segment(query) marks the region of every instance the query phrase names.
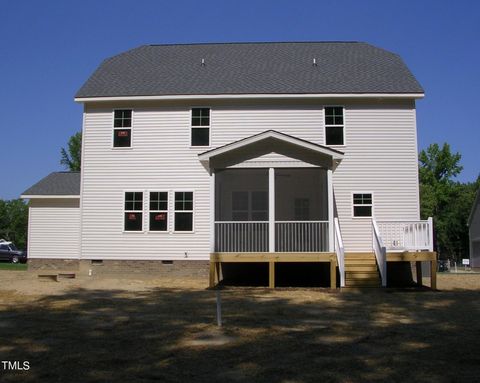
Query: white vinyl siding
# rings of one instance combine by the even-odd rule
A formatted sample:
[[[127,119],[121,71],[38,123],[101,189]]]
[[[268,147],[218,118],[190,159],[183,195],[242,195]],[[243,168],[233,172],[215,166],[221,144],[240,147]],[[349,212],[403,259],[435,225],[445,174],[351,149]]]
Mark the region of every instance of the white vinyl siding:
[[[80,231],[80,216],[79,199],[31,199],[29,205],[29,231],[28,254],[28,258],[44,258],[75,259],[79,259]]]
[[[129,151],[111,151],[111,106],[87,105],[85,112],[84,135],[82,235],[82,257],[88,259],[186,259],[209,259],[210,243],[210,176],[196,156],[207,149],[190,147],[191,112],[192,104],[164,104],[160,101],[150,105],[141,104],[135,105],[135,145]],[[359,222],[352,220],[352,192],[356,190],[368,190],[375,194],[375,213],[378,219],[419,219],[415,113],[413,101],[381,101],[373,105],[366,105],[361,100],[342,103],[348,116],[343,161],[333,174],[335,197],[343,235],[347,251],[355,250],[366,251],[371,250],[371,231],[369,221]],[[271,129],[319,144],[324,144],[324,126],[323,105],[310,101],[285,102],[282,106],[265,104],[259,105],[226,105],[221,102],[211,104],[210,148],[215,148]],[[123,234],[122,205],[125,190],[153,191],[158,190],[169,191],[169,213],[174,211],[173,194],[175,190],[194,190],[194,233],[156,235],[147,231],[138,235]],[[306,166],[301,162],[274,153],[249,161],[260,167],[262,162],[269,165],[276,161],[282,166]],[[144,228],[148,228],[148,214],[144,214]],[[173,216],[169,221],[169,231],[173,232]]]
[[[84,144],[82,231],[82,257],[88,259],[201,259],[209,259],[209,195],[210,189],[209,176],[197,158],[197,154],[206,149],[202,148],[195,150],[190,148],[190,107],[185,107],[153,108],[135,107],[135,146],[129,151],[116,151],[108,150],[109,140],[108,130],[109,118],[107,108],[91,110],[87,108],[85,113]],[[174,210],[174,190],[183,190],[194,191],[194,223],[195,233],[173,234],[173,216],[169,220],[169,233],[161,234],[148,232],[132,234],[123,232],[123,212],[124,194],[126,190],[144,191],[144,196],[150,191],[168,191],[170,197],[168,202],[170,215]],[[148,228],[149,214],[143,214],[144,228]],[[143,211],[148,212],[148,203]]]
[[[415,111],[413,103],[406,104],[381,106],[353,105],[348,106],[348,127],[345,132],[346,138],[345,157],[333,174],[334,194],[345,247],[347,251],[370,251],[372,247],[371,220],[352,218],[352,192],[366,190],[374,194],[374,218],[378,220],[419,220],[419,210],[418,172]]]

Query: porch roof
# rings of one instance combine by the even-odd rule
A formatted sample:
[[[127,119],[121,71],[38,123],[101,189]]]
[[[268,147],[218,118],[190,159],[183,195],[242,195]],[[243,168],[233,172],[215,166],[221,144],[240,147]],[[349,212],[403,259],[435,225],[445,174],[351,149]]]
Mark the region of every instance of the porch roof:
[[[245,138],[202,153],[198,155],[199,160],[208,168],[223,167],[261,156],[262,155],[274,152],[315,165],[326,166],[333,169],[343,158],[343,152],[283,133],[273,130],[268,130],[261,133],[254,135]]]

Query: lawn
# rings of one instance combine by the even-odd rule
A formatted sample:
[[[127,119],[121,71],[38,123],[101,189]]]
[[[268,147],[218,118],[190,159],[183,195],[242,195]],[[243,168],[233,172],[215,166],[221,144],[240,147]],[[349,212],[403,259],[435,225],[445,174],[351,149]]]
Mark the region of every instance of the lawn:
[[[215,324],[215,292],[204,289],[205,281],[131,281],[75,279],[58,282],[39,282],[26,272],[20,279],[5,271],[0,274],[0,360],[30,361],[29,371],[0,371],[0,380],[7,382],[152,382],[391,382],[474,382],[480,375],[480,275],[438,275],[439,292],[424,290],[401,290],[333,291],[322,289],[290,289],[232,288],[222,291],[224,325],[220,330]]]
[[[27,270],[28,267],[27,264],[23,264],[17,263],[17,264],[2,262],[0,262],[0,270],[6,270],[23,271]]]

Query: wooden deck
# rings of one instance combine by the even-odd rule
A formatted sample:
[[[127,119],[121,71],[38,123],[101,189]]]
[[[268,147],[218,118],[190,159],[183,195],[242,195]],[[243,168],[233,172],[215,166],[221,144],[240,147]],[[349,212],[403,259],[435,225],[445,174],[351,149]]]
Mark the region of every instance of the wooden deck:
[[[319,252],[315,253],[301,252],[290,253],[272,252],[246,253],[239,252],[235,253],[222,253],[219,252],[210,254],[210,278],[209,283],[210,287],[214,287],[219,281],[220,267],[220,263],[253,263],[260,262],[269,263],[269,288],[275,288],[275,263],[284,262],[321,262],[330,263],[330,288],[336,288],[336,277],[337,259],[335,253],[327,252]]]
[[[410,251],[398,252],[391,252],[387,251],[387,262],[416,262],[416,268],[417,280],[420,286],[422,285],[422,275],[421,262],[430,262],[431,267],[430,280],[431,285],[430,286],[432,290],[436,290],[437,286],[437,256],[436,252],[430,251],[420,251],[414,252]]]
[[[220,263],[254,263],[261,262],[269,264],[269,288],[275,288],[275,264],[281,262],[288,262],[292,263],[303,262],[319,262],[330,263],[330,287],[333,289],[337,287],[337,258],[336,253],[330,252],[318,252],[314,253],[308,252],[294,252],[290,253],[274,252],[216,252],[210,254],[210,264],[209,283],[210,287],[214,287],[219,281],[220,275]],[[402,252],[391,252],[387,251],[387,262],[416,262],[417,277],[417,281],[422,281],[422,277],[421,262],[431,262],[431,289],[436,290],[437,256],[435,252],[425,251],[412,252],[408,251]]]

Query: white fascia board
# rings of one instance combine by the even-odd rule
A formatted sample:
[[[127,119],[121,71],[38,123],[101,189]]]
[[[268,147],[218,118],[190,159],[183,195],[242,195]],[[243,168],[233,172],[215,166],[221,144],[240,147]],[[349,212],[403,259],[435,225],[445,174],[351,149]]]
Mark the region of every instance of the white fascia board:
[[[239,141],[210,151],[209,152],[197,155],[200,161],[204,161],[208,160],[212,157],[237,149],[244,147],[256,142],[269,138],[276,138],[282,141],[287,142],[324,154],[331,156],[335,160],[344,158],[343,154],[337,152],[326,148],[320,147],[311,143],[291,137],[286,136],[277,132],[268,131]]]
[[[201,95],[169,95],[147,96],[118,96],[96,97],[77,97],[73,100],[80,103],[87,102],[101,102],[124,101],[137,101],[160,100],[206,100],[229,99],[300,99],[304,98],[311,99],[327,99],[364,98],[387,99],[420,99],[424,97],[424,93],[347,93],[339,94],[336,93],[332,94],[223,94]]]
[[[20,198],[23,199],[79,199],[80,197],[80,195],[21,195]]]

